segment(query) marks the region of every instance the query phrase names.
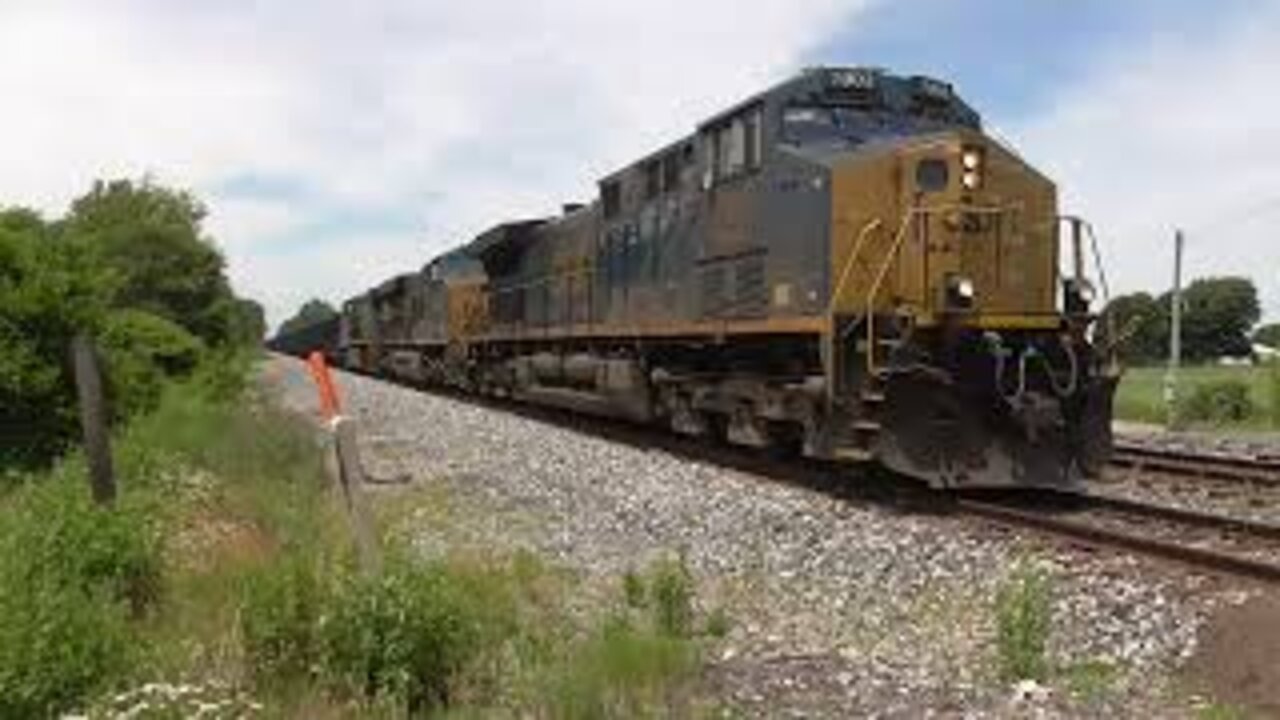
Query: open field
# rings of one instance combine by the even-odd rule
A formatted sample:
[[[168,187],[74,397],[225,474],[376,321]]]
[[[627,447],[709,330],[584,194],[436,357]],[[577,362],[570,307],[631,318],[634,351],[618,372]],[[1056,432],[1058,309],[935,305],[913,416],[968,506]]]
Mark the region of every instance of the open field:
[[[1181,368],[1179,372],[1179,396],[1189,398],[1197,386],[1235,380],[1247,384],[1254,411],[1250,419],[1227,426],[1234,429],[1265,430],[1274,429],[1273,419],[1277,414],[1275,393],[1271,388],[1271,373],[1280,373],[1280,368],[1272,365],[1252,367],[1199,366]],[[1139,422],[1164,423],[1166,415],[1163,394],[1164,366],[1156,367],[1132,367],[1126,369],[1115,399],[1115,415],[1118,419]]]

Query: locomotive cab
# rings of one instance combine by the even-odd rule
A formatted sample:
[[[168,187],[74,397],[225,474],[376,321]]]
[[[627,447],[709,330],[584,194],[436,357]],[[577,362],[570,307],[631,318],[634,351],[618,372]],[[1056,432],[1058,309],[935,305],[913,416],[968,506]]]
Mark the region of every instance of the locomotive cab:
[[[1101,466],[1110,443],[1110,401],[1115,382],[1089,342],[1088,282],[1077,271],[1061,283],[1056,186],[1004,145],[983,134],[976,119],[947,87],[917,81],[915,100],[883,110],[903,116],[880,124],[881,135],[857,136],[875,111],[819,108],[834,115],[827,134],[861,141],[840,148],[810,126],[792,134],[819,148],[830,179],[830,328],[824,338],[832,424],[856,426],[853,445],[888,466],[941,487],[1072,484]],[[812,125],[815,107],[784,112],[784,119]]]

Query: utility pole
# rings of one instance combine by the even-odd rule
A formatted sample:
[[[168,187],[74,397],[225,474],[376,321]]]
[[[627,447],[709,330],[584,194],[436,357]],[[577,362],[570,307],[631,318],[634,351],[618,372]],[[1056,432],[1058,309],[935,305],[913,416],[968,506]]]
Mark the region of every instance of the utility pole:
[[[79,411],[92,493],[95,501],[101,505],[110,505],[116,497],[116,488],[112,465],[107,424],[107,416],[103,393],[101,376],[97,353],[92,340],[83,332],[73,338],[71,346],[72,361],[78,397]]]
[[[1164,384],[1164,396],[1167,413],[1167,429],[1172,430],[1177,429],[1179,424],[1178,409],[1177,377],[1181,359],[1182,272],[1182,261],[1184,241],[1183,233],[1180,229],[1175,231],[1174,266],[1173,288],[1171,295],[1170,317],[1171,321],[1170,334],[1169,359]]]

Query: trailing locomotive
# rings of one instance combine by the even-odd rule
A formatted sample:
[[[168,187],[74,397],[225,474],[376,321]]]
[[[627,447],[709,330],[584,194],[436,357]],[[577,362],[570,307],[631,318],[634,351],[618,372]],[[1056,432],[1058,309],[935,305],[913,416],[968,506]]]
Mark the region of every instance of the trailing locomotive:
[[[1064,485],[1098,470],[1109,452],[1113,366],[1090,342],[1092,287],[1083,273],[1078,222],[1059,218],[1055,184],[983,131],[979,116],[943,82],[864,68],[818,68],[787,80],[701,123],[693,133],[598,181],[599,194],[590,204],[565,206],[560,216],[504,222],[413,273],[401,275],[345,303],[336,349],[343,365],[362,371],[667,425],[676,432],[753,446],[788,448],[815,458],[877,463],[940,487]],[[1070,227],[1074,264],[1066,274],[1059,271],[1060,230]]]

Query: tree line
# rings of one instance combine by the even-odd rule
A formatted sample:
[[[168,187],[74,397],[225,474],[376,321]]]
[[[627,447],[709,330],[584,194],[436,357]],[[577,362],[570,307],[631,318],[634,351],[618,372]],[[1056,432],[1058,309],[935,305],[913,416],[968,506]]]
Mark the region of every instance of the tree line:
[[[1193,280],[1183,291],[1181,326],[1182,357],[1189,362],[1204,362],[1223,357],[1247,357],[1252,354],[1254,342],[1280,348],[1280,324],[1273,323],[1256,329],[1261,313],[1257,290],[1252,280],[1241,277],[1211,277]],[[1133,364],[1148,364],[1163,361],[1169,354],[1171,327],[1171,294],[1167,292],[1156,296],[1145,291],[1116,296],[1106,307],[1099,325],[1100,341],[1106,344],[1114,343],[1121,358]],[[1109,329],[1114,330],[1115,338],[1108,338]]]
[[[0,209],[0,467],[43,465],[59,455],[78,436],[75,396],[68,359],[69,340],[79,332],[92,336],[102,355],[113,421],[119,422],[155,406],[166,379],[186,375],[261,341],[265,328],[264,310],[257,302],[235,296],[225,273],[225,258],[202,227],[207,209],[192,193],[165,187],[148,179],[99,181],[61,217],[50,219],[28,208]]]

